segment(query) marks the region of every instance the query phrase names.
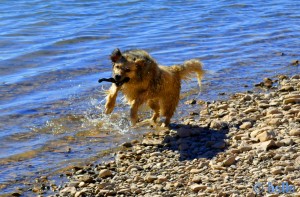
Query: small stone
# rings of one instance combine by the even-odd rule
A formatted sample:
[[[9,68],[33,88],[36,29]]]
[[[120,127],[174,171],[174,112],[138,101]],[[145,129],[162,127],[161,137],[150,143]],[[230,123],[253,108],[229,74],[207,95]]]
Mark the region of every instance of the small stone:
[[[132,143],[130,142],[126,142],[122,144],[122,146],[128,148],[132,147]]]
[[[196,104],[198,102],[194,99],[192,99],[187,101],[186,100],[185,104],[190,105]]]
[[[191,135],[191,129],[187,129],[187,128],[182,127],[178,129],[177,132],[177,136],[179,136],[181,138],[190,137]]]
[[[204,190],[208,187],[206,185],[192,184],[190,187],[190,188],[193,192],[197,192],[201,190]]]
[[[274,132],[265,131],[260,134],[255,137],[261,142],[264,142],[272,139],[276,137],[275,136]]]
[[[130,191],[130,188],[124,188],[126,189],[121,189],[118,191],[116,192],[119,194],[126,194],[130,193],[131,189]]]
[[[250,134],[251,138],[255,138],[256,136],[265,131],[271,130],[273,128],[271,127],[264,127],[259,129],[258,129],[251,132]]]
[[[272,148],[277,148],[277,146],[274,140],[270,140],[268,141],[262,142],[257,145],[256,144],[253,146],[256,146],[256,148],[262,150],[267,151]]]
[[[244,129],[242,130],[248,129],[252,127],[252,123],[250,122],[244,122],[240,127],[240,129]]]
[[[197,183],[201,183],[202,181],[201,176],[197,175],[194,175],[192,181],[192,182]]]
[[[223,142],[218,142],[213,144],[212,147],[212,148],[221,149],[225,148],[226,147],[226,143],[222,141]]]
[[[228,108],[228,104],[222,104],[216,107],[218,108],[216,109],[221,110],[219,109],[227,110]]]
[[[290,130],[289,134],[292,136],[300,136],[300,129],[298,128],[296,129],[294,129]]]
[[[210,124],[210,128],[220,130],[220,129],[224,129],[228,127],[228,124],[225,122],[224,122],[217,120],[213,120]]]
[[[238,148],[239,151],[242,152],[248,151],[252,150],[252,146],[248,145],[246,142],[242,142]]]
[[[282,142],[282,143],[287,146],[291,145],[295,144],[294,143],[293,139],[289,138],[287,138],[280,141]]]
[[[275,167],[271,169],[271,173],[274,175],[282,174],[283,173],[283,169],[280,167]]]
[[[160,175],[158,176],[157,177],[157,181],[158,183],[162,183],[167,181],[167,178],[165,176],[161,175]]]
[[[157,178],[156,176],[152,175],[149,173],[145,176],[144,181],[145,179],[145,181],[150,183],[154,182]]]
[[[107,169],[104,169],[99,172],[99,177],[104,178],[106,178],[112,176],[112,172],[111,171]]]
[[[95,182],[93,178],[92,177],[88,175],[85,175],[81,177],[80,180],[81,181],[87,183],[94,183]]]
[[[291,63],[292,64],[290,65],[297,66],[300,64],[300,61],[298,60],[292,60]]]
[[[272,87],[273,83],[273,81],[269,78],[264,78],[264,82],[263,82],[265,87],[270,88]]]
[[[85,186],[85,182],[80,182],[78,186],[79,187],[84,187]]]
[[[13,197],[17,197],[21,196],[21,194],[17,192],[15,192],[11,194]]]
[[[300,156],[298,156],[295,160],[295,167],[300,167]]]
[[[237,157],[233,156],[230,156],[229,158],[225,159],[224,163],[223,161],[223,166],[228,167],[232,165],[236,162],[235,158]]]
[[[63,196],[74,196],[76,192],[76,188],[74,187],[67,187],[65,188],[60,191],[60,195]]]
[[[285,85],[286,86],[283,86],[278,90],[282,92],[287,92],[294,91],[295,90],[293,86]]]
[[[252,97],[250,95],[246,95],[243,97],[243,101],[251,101],[252,99]]]
[[[284,96],[283,99],[283,104],[298,103],[300,103],[300,95],[294,94],[296,95],[292,94],[290,95]]]
[[[157,145],[161,145],[163,141],[162,139],[155,139],[145,138],[144,140],[143,138],[142,144],[144,145],[153,146]]]
[[[249,107],[248,109],[244,110],[244,114],[245,113],[247,114],[252,113],[257,111],[257,109],[253,107]]]
[[[195,174],[202,172],[201,171],[201,169],[192,169],[191,168],[190,173]]]

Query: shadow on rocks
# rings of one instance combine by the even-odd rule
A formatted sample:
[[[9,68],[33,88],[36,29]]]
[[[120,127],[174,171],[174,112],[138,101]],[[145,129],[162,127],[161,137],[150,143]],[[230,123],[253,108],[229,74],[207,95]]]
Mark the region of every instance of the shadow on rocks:
[[[223,152],[226,148],[226,140],[227,136],[226,135],[228,132],[228,128],[223,128],[219,130],[215,130],[198,126],[178,125],[171,125],[172,132],[164,137],[163,141],[164,145],[163,150],[170,150],[179,152],[181,161],[186,160],[191,160],[201,158],[206,158],[210,159],[217,155],[219,152]]]

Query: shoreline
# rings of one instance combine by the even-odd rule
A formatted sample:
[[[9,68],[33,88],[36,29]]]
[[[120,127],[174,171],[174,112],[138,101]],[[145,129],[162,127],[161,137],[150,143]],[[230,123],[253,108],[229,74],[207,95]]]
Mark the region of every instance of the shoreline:
[[[253,197],[261,190],[254,191],[255,186],[258,182],[265,188],[264,195],[271,196],[280,196],[271,189],[286,183],[288,189],[282,190],[282,196],[300,196],[300,178],[299,174],[300,166],[300,74],[289,77],[280,74],[277,79],[266,79],[255,86],[267,90],[255,92],[236,93],[226,100],[202,103],[203,107],[199,113],[190,113],[189,117],[184,117],[183,125],[175,125],[170,129],[155,130],[145,134],[143,139],[124,143],[121,150],[117,152],[114,160],[98,164],[96,163],[80,167],[75,167],[63,175],[68,181],[59,186],[54,184],[41,187],[33,187],[32,191],[42,196],[53,193],[49,196],[181,196],[244,196]],[[186,103],[199,105],[199,102]]]

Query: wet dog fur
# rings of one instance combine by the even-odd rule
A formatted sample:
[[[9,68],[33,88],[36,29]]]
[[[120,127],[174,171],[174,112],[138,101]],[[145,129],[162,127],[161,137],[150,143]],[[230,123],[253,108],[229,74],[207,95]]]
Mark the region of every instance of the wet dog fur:
[[[121,91],[131,106],[130,113],[131,122],[134,127],[138,120],[138,109],[142,104],[146,103],[154,112],[150,120],[152,123],[156,123],[158,117],[163,116],[165,117],[165,121],[162,126],[168,126],[179,102],[181,85],[181,80],[188,80],[196,72],[199,85],[201,85],[201,81],[204,73],[201,62],[194,59],[186,61],[182,65],[164,66],[158,65],[154,59],[144,50],[129,50],[122,53],[119,49],[115,49],[110,56],[113,66],[113,78],[118,82],[112,84],[108,92],[105,108],[105,113],[110,114],[113,110],[115,105],[118,92]]]

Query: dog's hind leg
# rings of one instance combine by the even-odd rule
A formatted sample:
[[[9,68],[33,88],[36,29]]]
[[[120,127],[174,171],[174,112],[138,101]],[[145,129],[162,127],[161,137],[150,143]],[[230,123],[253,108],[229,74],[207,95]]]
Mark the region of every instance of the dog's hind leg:
[[[154,112],[150,120],[154,123],[156,123],[156,121],[159,116],[159,104],[158,102],[160,101],[149,100],[148,103],[148,105]]]
[[[142,103],[142,100],[138,99],[134,100],[133,100],[131,104],[130,115],[132,126],[135,126],[138,120],[138,109]]]
[[[105,112],[106,114],[110,114],[113,111],[115,104],[118,92],[120,88],[118,87],[114,84],[113,83],[109,90],[109,92],[107,96],[107,100],[105,106]]]

